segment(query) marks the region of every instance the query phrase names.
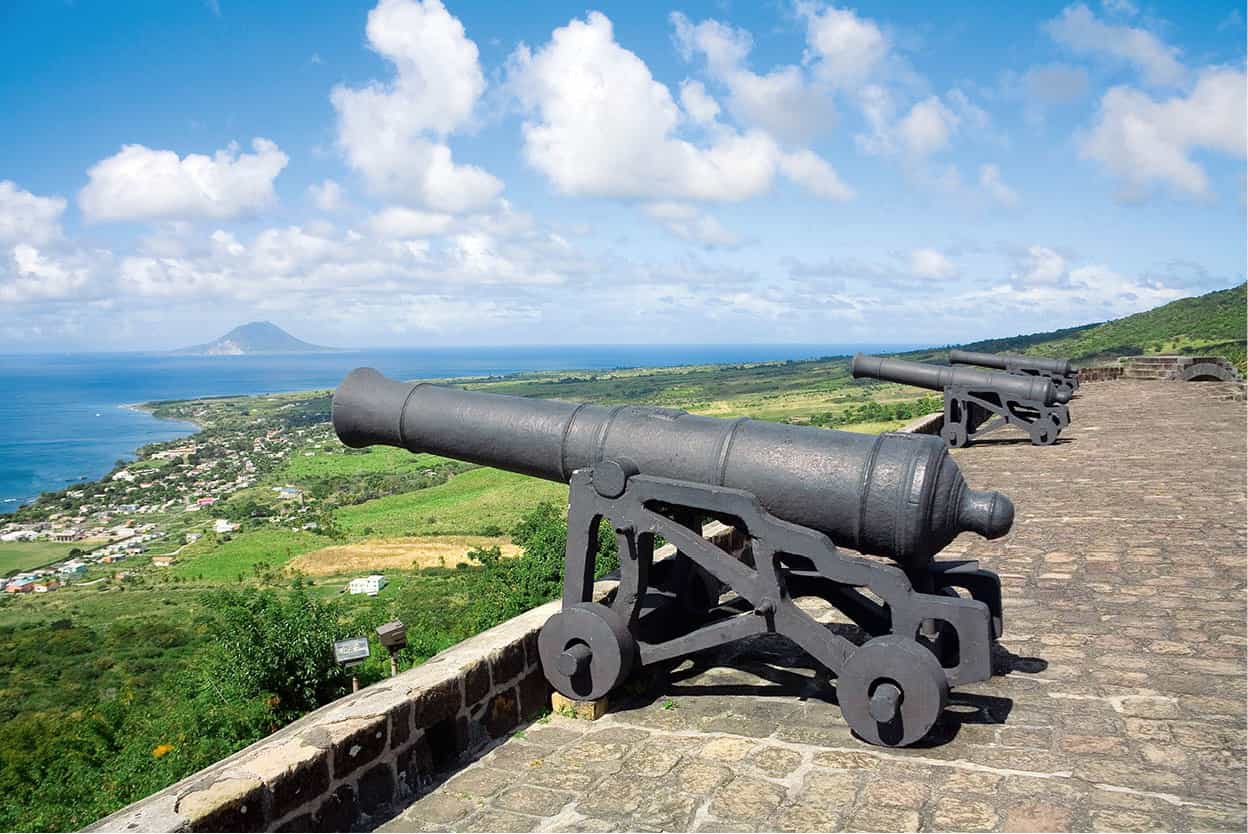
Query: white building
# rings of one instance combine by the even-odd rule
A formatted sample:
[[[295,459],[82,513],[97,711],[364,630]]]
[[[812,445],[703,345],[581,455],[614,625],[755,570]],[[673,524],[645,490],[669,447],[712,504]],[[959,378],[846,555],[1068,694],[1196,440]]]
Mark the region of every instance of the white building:
[[[366,594],[370,596],[375,596],[388,583],[383,575],[375,574],[366,577],[356,578],[350,581],[348,590],[350,594]]]
[[[213,529],[215,533],[220,534],[229,533],[238,529],[239,525],[228,520],[219,518],[214,521]]]

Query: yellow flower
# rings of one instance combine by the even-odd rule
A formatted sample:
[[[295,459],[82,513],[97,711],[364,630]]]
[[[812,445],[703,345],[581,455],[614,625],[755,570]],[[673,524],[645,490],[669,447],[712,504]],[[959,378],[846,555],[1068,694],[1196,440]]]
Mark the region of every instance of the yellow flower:
[[[153,757],[159,759],[175,749],[173,745],[169,744],[160,744],[153,749],[152,753]]]

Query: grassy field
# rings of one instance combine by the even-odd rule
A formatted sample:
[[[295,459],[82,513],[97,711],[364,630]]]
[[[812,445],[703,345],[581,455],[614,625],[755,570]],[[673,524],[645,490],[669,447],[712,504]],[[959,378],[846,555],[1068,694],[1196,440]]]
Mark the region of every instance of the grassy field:
[[[355,543],[331,545],[295,557],[286,567],[307,576],[361,575],[369,572],[408,571],[436,567],[453,567],[471,562],[465,556],[471,549],[498,547],[503,555],[510,557],[518,554],[519,550],[507,536],[456,536],[426,536],[371,539]]]
[[[336,512],[335,520],[351,538],[444,535],[500,535],[508,532],[527,510],[545,501],[567,502],[568,486],[494,469],[480,468],[459,474],[444,484],[413,492],[384,497],[355,506],[343,507]]]
[[[348,450],[339,444],[329,450],[319,449],[310,454],[305,453],[296,454],[289,459],[278,477],[295,482],[314,478],[347,477],[371,474],[385,474],[425,470],[446,463],[448,459],[428,454],[413,454],[405,450],[389,447],[374,447],[364,450]]]
[[[56,542],[42,541],[34,542],[0,542],[0,575],[6,575],[51,563],[68,557],[70,551],[75,548],[85,550],[100,545],[101,541]]]
[[[309,532],[265,528],[236,533],[227,541],[218,541],[214,536],[208,535],[181,551],[174,565],[166,570],[173,576],[200,581],[220,583],[233,583],[254,578],[257,566],[276,568],[282,566],[300,554],[323,547],[327,542],[326,538]]]

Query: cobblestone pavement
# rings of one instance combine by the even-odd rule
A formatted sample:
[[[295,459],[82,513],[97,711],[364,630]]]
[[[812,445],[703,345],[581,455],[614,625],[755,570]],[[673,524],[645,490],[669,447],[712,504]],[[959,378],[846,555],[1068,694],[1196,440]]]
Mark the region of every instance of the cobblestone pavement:
[[[1220,399],[1229,386],[1211,383],[1108,382],[1086,386],[1072,405],[1074,421],[1057,447],[1036,448],[1009,435],[955,453],[972,486],[1002,489],[1016,501],[1018,519],[1011,535],[994,543],[964,535],[944,554],[976,557],[1003,577],[1006,625],[992,680],[959,689],[930,746],[896,751],[870,747],[851,737],[835,704],[834,686],[785,640],[766,636],[687,662],[620,701],[597,723],[555,717],[530,726],[425,794],[382,829],[387,831],[838,830],[916,831],[1245,830],[1245,644],[1245,497],[1245,404]]]

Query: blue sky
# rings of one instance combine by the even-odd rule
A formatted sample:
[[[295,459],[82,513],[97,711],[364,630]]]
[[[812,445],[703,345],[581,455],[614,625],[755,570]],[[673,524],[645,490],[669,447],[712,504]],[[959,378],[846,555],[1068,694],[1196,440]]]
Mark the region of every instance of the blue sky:
[[[813,2],[542,5],[390,0],[379,2],[31,2],[5,5],[0,50],[0,351],[165,348],[208,339],[243,321],[267,318],[312,341],[349,345],[883,341],[954,342],[1106,319],[1245,280],[1245,33],[1242,9],[1233,3],[1034,3],[1003,7],[886,3],[848,7]]]

